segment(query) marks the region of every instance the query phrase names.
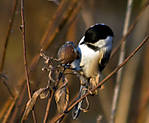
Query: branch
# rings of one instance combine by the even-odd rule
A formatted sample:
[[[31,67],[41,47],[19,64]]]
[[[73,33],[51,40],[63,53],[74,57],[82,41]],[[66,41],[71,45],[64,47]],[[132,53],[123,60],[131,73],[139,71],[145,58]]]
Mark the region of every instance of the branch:
[[[122,83],[121,79],[122,77],[122,73],[123,69],[119,70],[121,71],[118,71],[116,79],[116,84],[114,92],[113,102],[112,103],[112,107],[110,119],[110,123],[114,123],[115,122],[116,112],[119,99],[120,91],[120,90]],[[133,0],[128,0],[127,3],[126,15],[124,23],[123,36],[127,34],[126,33],[128,32],[128,25],[129,27],[131,13]],[[119,58],[118,65],[122,63],[125,57],[125,50],[126,44],[126,40],[122,40],[121,45],[120,54]]]
[[[120,45],[119,43],[115,49],[114,48],[111,54],[111,58],[116,54],[120,47],[122,42],[125,40],[126,40],[126,39],[133,30],[141,17],[143,13],[148,6],[149,4],[149,0],[148,3],[147,1],[141,9],[139,13],[136,17],[133,22],[128,29],[127,33],[123,36],[119,42],[120,42]]]
[[[48,114],[50,109],[52,99],[54,95],[54,90],[52,90],[50,98],[48,100],[47,108],[46,109],[46,113],[45,114],[43,123],[46,123],[47,121]]]
[[[26,85],[27,83],[27,87],[29,98],[30,99],[31,99],[31,95],[30,88],[29,79],[28,66],[27,61],[26,50],[26,46],[25,31],[25,26],[24,11],[24,0],[21,0],[21,18],[22,22],[21,29],[23,41],[23,45],[24,55],[24,60],[25,74],[27,82]],[[32,112],[34,123],[36,123],[35,113],[33,110]]]
[[[62,20],[63,22],[63,19],[62,18],[64,13],[67,9],[67,5],[68,7],[69,0],[63,0],[59,5],[59,6],[51,20],[49,22],[48,27],[42,38],[40,42],[40,46],[41,45],[43,50],[46,50],[48,46],[53,42],[51,41],[55,38],[56,34],[60,31],[58,28]]]
[[[4,72],[3,71],[5,60],[8,43],[8,41],[10,37],[12,27],[14,20],[16,10],[18,1],[16,0],[14,0],[12,9],[11,13],[11,17],[10,17],[7,31],[6,35],[6,39],[4,41],[4,45],[2,49],[2,58],[0,64],[0,73]],[[6,87],[10,95],[14,98],[14,95],[6,81],[3,81],[4,86]]]
[[[2,50],[2,58],[0,64],[0,73],[3,71],[5,60],[7,47],[9,38],[10,38],[11,31],[14,20],[16,10],[17,6],[18,0],[14,0],[12,11],[12,14],[10,19],[9,20],[8,31],[7,29],[6,39],[4,41],[4,46]]]
[[[77,16],[76,16],[78,13],[81,7],[80,2],[82,5],[82,1],[84,0],[72,0],[68,6],[67,3],[68,5],[68,0],[64,0],[64,2],[63,0],[61,5],[60,3],[60,6],[56,12],[55,15],[49,23],[49,24],[48,28],[41,41],[41,45],[43,50],[46,50],[51,43],[55,38],[59,32],[63,29],[64,30],[66,29],[67,30],[70,25],[74,20]],[[56,31],[53,31],[54,30]]]
[[[10,107],[6,109],[7,111],[5,114],[3,119],[1,119],[1,122],[3,123],[7,123],[8,121],[9,116],[11,113],[13,107],[14,107],[16,100],[16,98],[14,98],[9,106]]]
[[[135,55],[139,50],[149,39],[149,33],[139,45],[137,48],[133,50],[129,56],[119,65],[108,75],[107,74],[106,78],[103,79],[96,87],[91,90],[91,92],[95,91],[97,89],[102,85],[106,83],[106,81],[110,79],[112,76],[118,72],[120,68],[121,68]],[[67,112],[71,111],[74,106],[82,100],[89,95],[90,95],[90,92],[87,92],[86,94],[79,99],[77,100],[71,105],[69,107],[67,110]],[[58,121],[61,117],[62,117],[67,114],[66,113],[66,112],[61,114],[57,116],[56,116],[50,121],[48,122],[51,123]]]

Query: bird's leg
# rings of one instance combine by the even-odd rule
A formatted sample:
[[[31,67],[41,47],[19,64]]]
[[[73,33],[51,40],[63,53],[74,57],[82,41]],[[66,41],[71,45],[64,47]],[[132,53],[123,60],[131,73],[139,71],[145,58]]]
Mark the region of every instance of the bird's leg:
[[[102,79],[102,77],[101,72],[100,75],[99,73],[97,77],[96,75],[96,81],[99,83]],[[101,85],[100,88],[100,90],[103,90],[104,89],[104,85]]]

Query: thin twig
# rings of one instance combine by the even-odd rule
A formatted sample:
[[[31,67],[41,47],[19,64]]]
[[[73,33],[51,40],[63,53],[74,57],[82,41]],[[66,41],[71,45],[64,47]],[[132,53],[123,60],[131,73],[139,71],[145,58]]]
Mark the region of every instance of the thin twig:
[[[24,95],[26,91],[26,86],[24,86],[24,88],[22,89],[19,100],[15,101],[15,105],[14,106],[15,106],[15,110],[13,112],[12,116],[9,121],[10,123],[14,123],[17,116],[18,111],[20,111],[20,107],[21,107],[22,102],[24,98],[22,95]],[[14,109],[12,108],[12,109]],[[25,84],[26,85],[26,84]],[[16,97],[17,98],[17,97]]]
[[[17,6],[18,0],[14,0],[13,5],[12,12],[11,16],[9,20],[8,31],[7,29],[6,39],[4,41],[4,46],[2,50],[2,58],[0,64],[0,73],[3,71],[5,60],[7,47],[9,38],[10,38],[11,31],[14,20],[16,10]]]
[[[48,27],[42,38],[40,42],[41,45],[43,50],[46,50],[48,46],[52,41],[51,39],[52,39],[57,35],[55,34],[59,32],[58,28],[62,20],[62,17],[64,13],[67,9],[67,8],[69,1],[70,0],[63,0],[59,5],[58,9],[57,10],[52,18],[49,22]]]
[[[61,9],[61,8],[59,9],[58,10],[55,15],[53,19],[51,20],[57,20],[59,21],[55,24],[56,23],[52,21],[49,23],[49,27],[42,40],[41,41],[42,49],[45,50],[46,50],[51,43],[55,38],[60,31],[61,30],[65,27],[71,23],[69,21],[73,22],[71,20],[73,16],[76,17],[77,13],[75,12],[78,7],[78,4],[77,4],[79,0],[72,0],[67,8],[66,6],[64,10],[62,9],[62,10]],[[66,1],[66,4],[63,5],[67,6],[67,3],[69,1],[64,0]],[[62,11],[63,10],[64,11],[63,13],[59,11]],[[52,30],[54,29],[55,31]],[[59,13],[61,14],[58,14]]]
[[[14,20],[16,10],[17,6],[18,0],[14,0],[12,9],[11,13],[11,17],[10,17],[7,31],[6,35],[6,39],[4,41],[4,45],[2,49],[2,56],[0,64],[0,73],[4,72],[3,71],[5,60],[7,47],[8,45],[8,41],[10,37],[12,27]],[[6,81],[3,81],[4,87],[5,85],[10,95],[14,98],[14,95]]]
[[[26,85],[27,83],[27,87],[29,98],[30,100],[31,98],[31,94],[29,80],[28,66],[27,61],[26,50],[26,46],[25,31],[25,26],[24,11],[24,0],[21,0],[21,16],[22,22],[21,29],[23,41],[23,45],[24,55],[24,60],[25,74],[27,82]],[[34,123],[36,123],[35,113],[34,110],[32,112]]]
[[[120,88],[122,84],[121,77],[122,79],[122,73],[123,69],[121,67],[120,71],[118,71],[116,79],[116,85],[114,91],[114,95],[112,105],[110,120],[110,123],[114,123],[115,121],[117,107],[119,99],[120,92]],[[123,36],[124,36],[126,35],[128,31],[128,27],[130,22],[131,13],[133,0],[128,0],[127,3],[126,16],[124,22]],[[125,52],[126,40],[122,40],[121,45],[120,54],[119,58],[118,65],[121,64],[124,60],[125,56]]]
[[[111,58],[115,55],[121,46],[121,44],[125,39],[126,41],[126,39],[133,30],[138,22],[144,11],[148,6],[149,5],[149,1],[147,1],[141,9],[137,16],[136,17],[133,22],[129,27],[127,33],[121,38],[119,42],[121,42],[116,46],[118,47],[115,47],[115,50],[114,48],[111,54]]]
[[[11,113],[11,111],[14,105],[15,105],[16,99],[16,97],[12,102],[8,109],[7,108],[7,112],[4,117],[2,121],[0,122],[5,123],[9,122],[8,121],[9,116]]]
[[[120,68],[121,68],[135,55],[139,50],[149,39],[149,33],[139,45],[138,47],[134,49],[128,57],[119,65],[109,74],[94,88],[91,90],[93,92],[97,89],[102,85],[106,83],[106,81],[110,79],[112,76],[118,72]],[[67,110],[67,112],[71,111],[73,107],[87,96],[90,95],[90,92],[87,92],[86,94],[81,97],[81,98],[77,100],[71,105],[69,107]],[[62,117],[67,114],[66,113],[66,112],[61,114],[57,116],[56,116],[50,121],[49,122],[49,123],[53,123],[57,121]]]
[[[52,99],[54,95],[54,91],[52,90],[50,98],[48,99],[48,103],[46,109],[46,113],[45,114],[43,123],[46,123],[47,121],[48,115],[50,108]]]

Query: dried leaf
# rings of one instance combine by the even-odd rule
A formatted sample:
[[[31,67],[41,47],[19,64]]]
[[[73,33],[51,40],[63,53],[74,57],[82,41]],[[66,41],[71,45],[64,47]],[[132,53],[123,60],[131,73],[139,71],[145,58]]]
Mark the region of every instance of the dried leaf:
[[[57,106],[58,112],[61,113],[65,111],[67,109],[69,101],[69,91],[67,86],[63,86],[63,87],[58,89],[55,93],[55,99]]]
[[[31,99],[27,102],[26,106],[22,119],[22,121],[27,119],[28,116],[30,112],[33,108],[39,95],[43,92],[48,90],[48,88],[41,88],[35,92],[34,93]]]

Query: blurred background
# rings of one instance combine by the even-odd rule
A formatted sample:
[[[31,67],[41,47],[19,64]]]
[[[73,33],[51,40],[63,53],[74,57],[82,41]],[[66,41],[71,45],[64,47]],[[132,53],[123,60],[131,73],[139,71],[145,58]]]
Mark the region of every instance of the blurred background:
[[[56,57],[58,49],[65,41],[73,41],[77,44],[87,28],[96,23],[105,23],[111,27],[115,35],[114,40],[113,49],[120,44],[120,40],[122,37],[125,16],[127,4],[127,0],[58,0],[54,1],[46,0],[25,0],[25,22],[27,49],[27,54],[28,66],[33,65],[30,69],[30,79],[31,91],[32,93],[42,87],[46,86],[48,78],[48,73],[44,72],[41,70],[44,65],[44,60],[40,58],[37,60],[41,48],[45,49],[48,56]],[[5,41],[8,40],[5,58],[3,66],[0,70],[1,75],[0,80],[0,122],[19,122],[22,116],[26,104],[28,100],[28,95],[26,89],[26,84],[24,80],[25,76],[24,72],[23,49],[22,38],[20,30],[21,21],[20,10],[20,1],[16,0],[0,0],[0,64],[2,64],[2,60]],[[122,83],[116,118],[116,123],[149,123],[149,49],[149,43],[146,44],[124,67],[122,79]],[[105,123],[109,122],[110,118],[113,95],[116,81],[116,74],[111,79],[107,81],[103,89],[98,96],[89,96],[90,108],[88,112],[80,114],[78,120],[72,120],[71,113],[70,111],[63,122],[72,123],[96,123],[99,116],[103,116],[101,122]],[[135,27],[128,36],[126,46],[126,57],[130,54],[132,50],[136,48],[139,44],[149,32],[149,7],[147,7],[139,19]],[[43,118],[45,114],[46,106],[48,99],[42,100],[38,99],[34,107],[36,118],[39,123],[43,122]],[[133,23],[136,17],[147,0],[133,0],[132,12],[130,20],[130,25]],[[69,76],[69,81],[70,101],[79,90],[80,83],[75,76]],[[103,78],[107,75],[117,66],[120,50],[118,50],[114,56],[110,60],[107,66],[103,72]],[[48,121],[54,117],[56,113],[56,105],[53,98],[48,118]],[[10,19],[13,15],[13,10],[15,10],[12,25],[9,36],[7,36],[11,21]],[[26,122],[31,123],[33,122],[31,112]]]

